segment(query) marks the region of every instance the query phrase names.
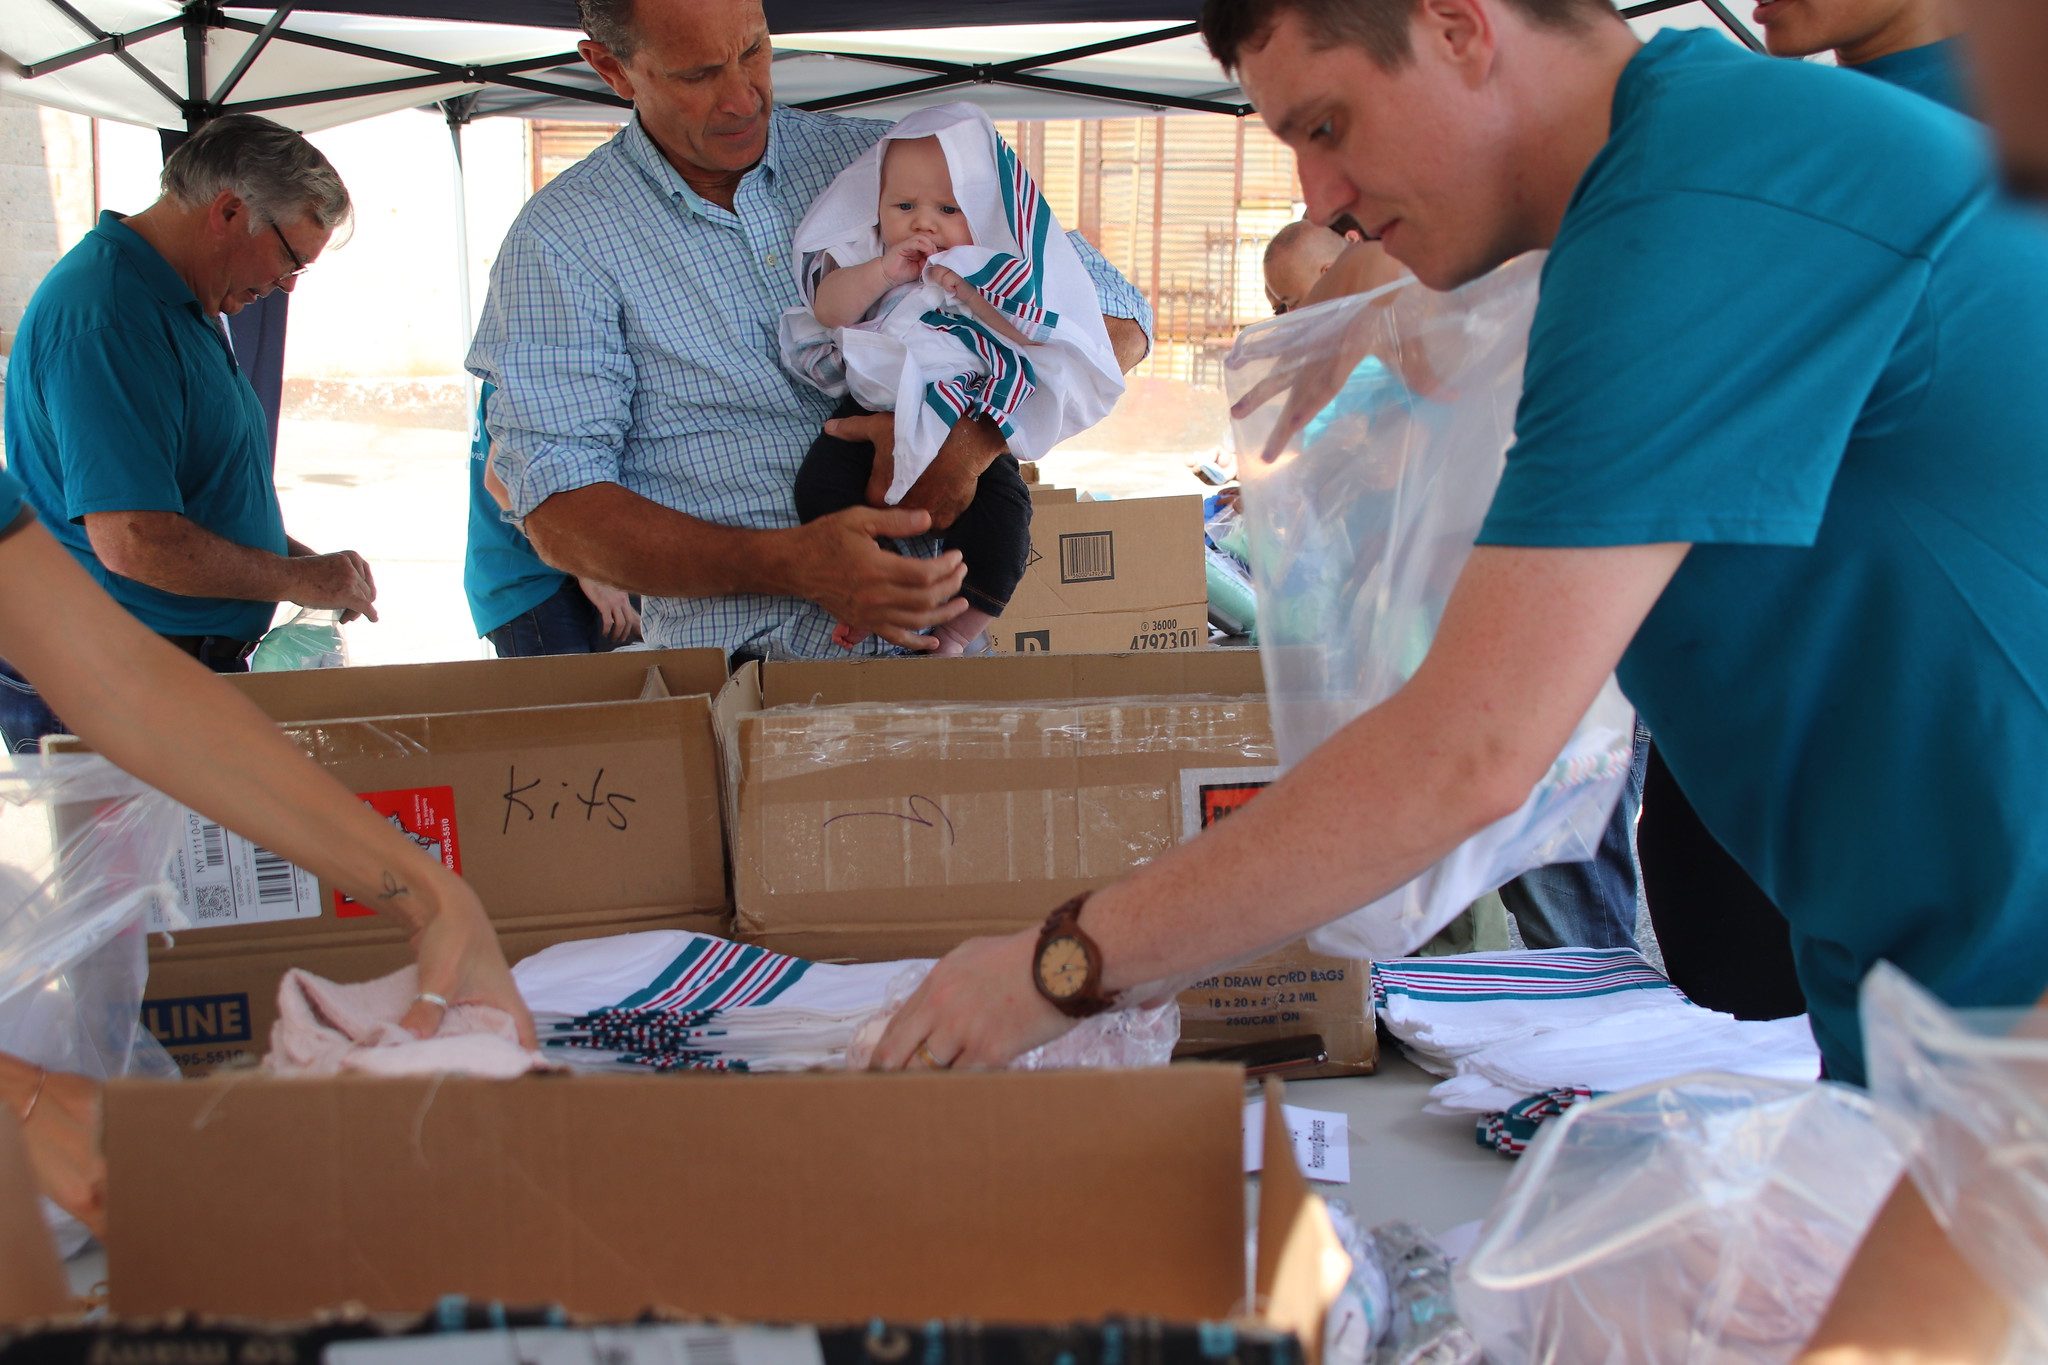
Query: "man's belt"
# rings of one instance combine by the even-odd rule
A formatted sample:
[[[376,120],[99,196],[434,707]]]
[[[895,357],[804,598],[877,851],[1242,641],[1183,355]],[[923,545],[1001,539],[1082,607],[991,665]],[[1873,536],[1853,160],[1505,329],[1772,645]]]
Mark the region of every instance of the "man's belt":
[[[223,667],[247,662],[258,642],[211,635],[182,635],[164,634],[163,638],[217,672]]]

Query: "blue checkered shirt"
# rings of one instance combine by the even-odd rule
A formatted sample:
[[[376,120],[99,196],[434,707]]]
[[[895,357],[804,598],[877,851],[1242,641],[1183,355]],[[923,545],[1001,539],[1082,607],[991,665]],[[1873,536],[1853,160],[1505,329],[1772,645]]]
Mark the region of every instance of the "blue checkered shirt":
[[[540,191],[522,211],[502,245],[467,368],[498,388],[487,415],[495,468],[510,490],[514,515],[522,517],[554,493],[608,481],[706,522],[760,529],[789,528],[797,523],[792,491],[798,467],[836,403],[781,366],[776,325],[783,310],[801,305],[789,256],[795,227],[815,197],[890,125],[777,107],[763,158],[739,183],[732,212],[699,197],[669,165],[636,120]],[[702,646],[803,658],[832,655],[830,614],[807,600],[762,594],[698,598],[648,597],[643,604],[644,637],[655,646]],[[1151,334],[1151,311],[1140,294],[1078,236],[1073,241],[1098,288],[1105,314],[1136,319]]]

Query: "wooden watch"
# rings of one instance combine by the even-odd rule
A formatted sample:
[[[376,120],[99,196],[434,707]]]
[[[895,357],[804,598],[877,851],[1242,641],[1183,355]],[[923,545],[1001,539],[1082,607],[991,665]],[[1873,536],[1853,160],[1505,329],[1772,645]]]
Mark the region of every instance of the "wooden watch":
[[[1088,1018],[1116,1007],[1116,997],[1101,992],[1102,958],[1098,946],[1078,925],[1079,915],[1090,894],[1084,891],[1058,907],[1048,918],[1039,933],[1033,968],[1033,983],[1040,995],[1062,1013],[1076,1019]]]

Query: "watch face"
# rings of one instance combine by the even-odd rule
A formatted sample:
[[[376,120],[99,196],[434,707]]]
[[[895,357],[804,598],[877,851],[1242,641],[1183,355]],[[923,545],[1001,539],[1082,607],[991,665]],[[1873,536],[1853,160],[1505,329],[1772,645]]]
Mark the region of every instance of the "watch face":
[[[1048,941],[1040,952],[1037,968],[1040,981],[1046,993],[1056,999],[1069,999],[1079,994],[1086,986],[1089,974],[1088,955],[1082,942],[1075,937],[1063,936]]]

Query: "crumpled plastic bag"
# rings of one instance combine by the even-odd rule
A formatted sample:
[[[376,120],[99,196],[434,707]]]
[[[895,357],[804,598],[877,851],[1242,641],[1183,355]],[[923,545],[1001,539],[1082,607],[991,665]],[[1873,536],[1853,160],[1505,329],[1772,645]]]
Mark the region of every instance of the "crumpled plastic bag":
[[[1293,766],[1353,719],[1397,693],[1420,666],[1494,494],[1510,442],[1542,257],[1531,254],[1447,295],[1410,281],[1284,315],[1244,331],[1227,363],[1240,465],[1268,693],[1282,766]],[[1633,738],[1633,711],[1611,678],[1559,756],[1518,811],[1483,830],[1405,887],[1311,935],[1315,949],[1338,956],[1389,958],[1407,956],[1479,897],[1535,866],[1592,858],[1627,777]],[[1314,407],[1324,394],[1329,398],[1269,464],[1260,458],[1288,408]]]
[[[101,1080],[123,1076],[177,1077],[176,1065],[143,1025],[142,1007],[147,971],[145,926],[151,916],[175,905],[175,887],[167,872],[172,852],[187,827],[183,807],[95,755],[9,755],[0,761],[0,1051],[46,1068]],[[63,1255],[73,1254],[88,1238],[84,1227],[46,1202],[45,1210]]]
[[[1546,1124],[1518,1166],[1456,1278],[1458,1310],[1494,1365],[1752,1365],[1793,1359],[1816,1328],[1862,1237],[1900,1175],[1902,1153],[1867,1096],[1847,1086],[1701,1074],[1600,1098]]]
[[[250,657],[251,672],[287,671],[348,666],[349,659],[339,611],[334,609],[302,608],[285,622],[274,627],[262,636]]]
[[[1881,1108],[1900,1119],[1913,1138],[1908,1168],[1921,1195],[1971,1268],[2003,1297],[2014,1320],[2013,1354],[2022,1359],[2048,1359],[2048,1013],[2040,1010],[1950,1010],[1898,969],[1882,963],[1867,976],[1860,996],[1871,1095]]]

